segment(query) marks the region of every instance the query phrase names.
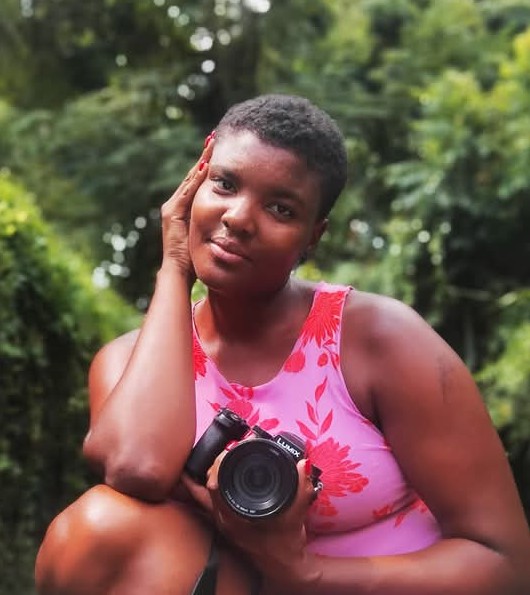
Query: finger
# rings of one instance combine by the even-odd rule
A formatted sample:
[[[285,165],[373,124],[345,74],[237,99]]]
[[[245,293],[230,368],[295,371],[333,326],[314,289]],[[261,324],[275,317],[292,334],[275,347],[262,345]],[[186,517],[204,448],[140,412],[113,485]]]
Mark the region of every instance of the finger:
[[[176,203],[181,202],[183,198],[189,197],[190,199],[194,196],[196,191],[202,183],[207,175],[208,167],[213,151],[215,143],[215,131],[207,137],[204,148],[198,160],[188,172],[184,179],[171,196],[166,202],[166,207],[171,208]]]
[[[312,466],[309,459],[303,459],[297,463],[297,469],[299,477],[299,487],[297,497],[297,501],[299,501],[302,506],[309,507],[316,499],[322,488],[322,484],[320,483],[315,486],[312,477]]]
[[[207,472],[207,480],[206,487],[211,491],[216,491],[218,488],[218,475],[220,466],[226,455],[231,449],[240,442],[234,440],[228,443],[223,451],[217,456],[209,470]]]
[[[215,143],[215,129],[206,139],[203,150],[200,157],[188,173],[184,180],[188,184],[202,178],[206,175],[206,171],[212,155]]]
[[[233,509],[230,506],[221,493],[219,489],[210,492],[214,512],[213,513],[216,523],[220,531],[227,536],[241,536],[249,532],[258,528],[255,521],[240,515]]]
[[[190,170],[184,179],[182,185],[187,186],[197,183],[198,180],[203,180],[206,174],[207,168],[212,155],[215,142],[215,137],[210,135],[207,139],[203,150],[198,160]]]
[[[193,481],[187,474],[182,474],[181,480],[184,485],[194,500],[198,503],[206,510],[211,513],[213,510],[213,505],[211,496],[209,491],[203,486]]]

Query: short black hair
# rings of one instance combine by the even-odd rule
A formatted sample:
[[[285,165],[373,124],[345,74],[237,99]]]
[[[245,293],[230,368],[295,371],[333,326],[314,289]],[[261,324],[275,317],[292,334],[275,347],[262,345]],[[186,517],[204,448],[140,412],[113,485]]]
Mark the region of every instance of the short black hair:
[[[321,181],[321,202],[318,219],[323,219],[327,216],[343,189],[347,178],[347,158],[343,135],[334,120],[325,112],[303,97],[280,94],[265,94],[234,105],[226,112],[216,129],[218,136],[224,135],[225,130],[250,131],[263,141],[277,147],[291,151],[306,161],[307,167],[318,175]]]

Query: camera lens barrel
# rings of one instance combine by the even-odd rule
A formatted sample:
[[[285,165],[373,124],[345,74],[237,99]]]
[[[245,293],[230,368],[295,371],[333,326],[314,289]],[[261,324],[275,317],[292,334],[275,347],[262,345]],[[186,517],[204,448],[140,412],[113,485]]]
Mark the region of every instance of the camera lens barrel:
[[[290,452],[273,440],[260,438],[256,438],[239,444],[227,453],[219,468],[218,482],[221,495],[230,507],[241,516],[254,519],[266,517],[279,513],[290,505],[295,496],[298,486],[298,474],[294,457]]]

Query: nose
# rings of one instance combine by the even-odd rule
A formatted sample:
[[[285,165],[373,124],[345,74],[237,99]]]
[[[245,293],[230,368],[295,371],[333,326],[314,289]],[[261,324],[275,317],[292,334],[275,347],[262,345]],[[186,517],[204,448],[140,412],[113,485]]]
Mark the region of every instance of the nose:
[[[237,235],[251,235],[255,232],[254,210],[250,199],[242,195],[237,197],[233,197],[226,202],[226,208],[221,217],[221,222],[228,230]]]

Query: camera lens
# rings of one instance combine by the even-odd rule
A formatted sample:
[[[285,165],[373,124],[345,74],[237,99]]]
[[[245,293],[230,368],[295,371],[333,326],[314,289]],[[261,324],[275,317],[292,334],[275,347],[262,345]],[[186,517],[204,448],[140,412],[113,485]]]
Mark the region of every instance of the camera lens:
[[[289,505],[294,497],[298,484],[298,476],[295,463],[291,455],[275,443],[264,439],[254,439],[240,444],[227,453],[219,469],[219,485],[221,494],[229,505],[238,513],[243,516],[255,518],[267,516],[278,513]]]
[[[233,479],[235,488],[238,493],[246,494],[250,498],[258,498],[266,500],[276,493],[279,488],[281,481],[279,470],[276,466],[271,466],[268,460],[263,458],[262,454],[258,453],[256,454],[251,454],[242,460]]]

